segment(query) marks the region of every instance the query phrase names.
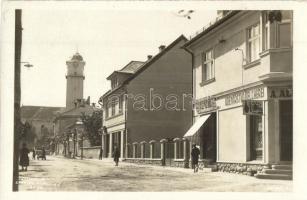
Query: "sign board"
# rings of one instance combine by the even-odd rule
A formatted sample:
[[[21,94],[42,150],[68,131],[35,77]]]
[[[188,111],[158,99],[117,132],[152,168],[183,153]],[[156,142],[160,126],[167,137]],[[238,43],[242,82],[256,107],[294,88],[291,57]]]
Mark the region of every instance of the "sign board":
[[[263,101],[259,100],[245,100],[241,103],[243,103],[243,114],[246,115],[262,115],[263,113]]]
[[[257,88],[249,89],[234,93],[229,95],[225,97],[225,105],[227,106],[240,103],[241,101],[255,99],[263,98],[264,96],[264,88],[262,87]]]

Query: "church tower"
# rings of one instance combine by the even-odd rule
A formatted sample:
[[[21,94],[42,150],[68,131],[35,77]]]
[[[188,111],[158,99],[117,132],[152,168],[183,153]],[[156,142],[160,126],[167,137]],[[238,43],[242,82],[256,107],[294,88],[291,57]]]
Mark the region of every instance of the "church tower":
[[[79,99],[83,99],[83,83],[85,78],[84,73],[84,69],[85,63],[82,57],[77,51],[69,61],[66,61],[67,69],[67,73],[66,77],[67,81],[66,94],[66,109],[70,109],[75,107],[75,102]]]

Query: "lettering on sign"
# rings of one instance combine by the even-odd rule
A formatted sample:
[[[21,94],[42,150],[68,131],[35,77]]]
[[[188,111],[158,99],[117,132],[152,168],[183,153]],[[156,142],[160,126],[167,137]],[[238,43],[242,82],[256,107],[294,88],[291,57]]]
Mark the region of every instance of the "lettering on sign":
[[[206,97],[201,99],[195,101],[195,103],[197,112],[199,113],[214,109],[216,108],[216,99],[212,97]]]
[[[291,88],[271,88],[270,87],[269,98],[273,99],[286,98],[291,98],[293,95],[293,89]]]
[[[231,94],[226,97],[225,98],[225,105],[227,106],[239,103],[245,100],[248,100],[262,98],[264,97],[264,88],[262,87],[260,88],[256,88],[242,91],[232,94]]]

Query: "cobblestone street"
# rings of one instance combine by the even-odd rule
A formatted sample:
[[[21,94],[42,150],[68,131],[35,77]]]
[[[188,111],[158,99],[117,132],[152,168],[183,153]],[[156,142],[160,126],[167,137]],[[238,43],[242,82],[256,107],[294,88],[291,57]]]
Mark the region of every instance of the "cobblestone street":
[[[223,192],[221,191],[251,192],[255,191],[260,192],[292,192],[292,181],[274,180],[263,180],[252,177],[242,175],[216,172],[208,173],[202,172],[194,174],[191,169],[172,168],[166,167],[138,165],[120,162],[117,168],[111,160],[78,160],[68,159],[61,157],[48,156],[46,161],[38,160],[30,160],[30,165],[27,172],[20,172],[20,191],[171,191],[210,191]]]

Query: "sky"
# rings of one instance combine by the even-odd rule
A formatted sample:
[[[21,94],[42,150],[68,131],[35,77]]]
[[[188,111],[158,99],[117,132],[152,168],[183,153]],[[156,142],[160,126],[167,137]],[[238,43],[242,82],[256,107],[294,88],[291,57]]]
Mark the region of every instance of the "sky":
[[[191,15],[191,20],[177,14],[179,10],[152,10],[148,9],[144,10],[133,10],[129,9],[121,10],[116,9],[98,10],[66,10],[68,9],[56,10],[24,9],[22,15],[23,32],[22,55],[22,61],[33,64],[32,68],[22,67],[21,81],[22,90],[21,105],[52,106],[58,106],[65,107],[66,97],[66,61],[70,59],[74,53],[79,52],[83,57],[86,63],[84,70],[85,75],[84,86],[84,98],[91,97],[91,102],[96,103],[103,94],[110,89],[110,83],[105,78],[114,71],[121,68],[132,60],[146,61],[148,55],[157,55],[159,45],[168,45],[182,34],[188,37],[205,26],[216,17],[216,10],[196,10]]]

